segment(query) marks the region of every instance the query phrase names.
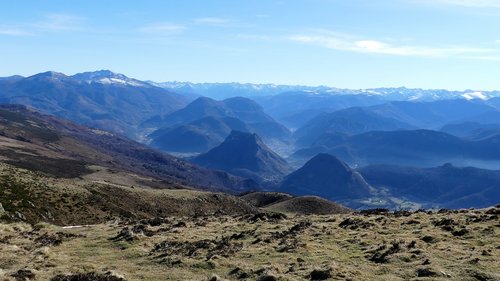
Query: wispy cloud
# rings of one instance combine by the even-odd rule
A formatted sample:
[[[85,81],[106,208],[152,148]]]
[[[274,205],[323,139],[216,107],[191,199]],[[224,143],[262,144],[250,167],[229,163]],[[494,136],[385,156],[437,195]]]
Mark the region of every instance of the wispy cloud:
[[[187,28],[186,26],[178,24],[166,23],[156,23],[139,28],[139,32],[140,31],[144,33],[160,34],[169,35],[178,34],[184,32]]]
[[[450,5],[466,7],[489,8],[500,8],[500,0],[416,0],[414,1],[430,4],[439,4]]]
[[[236,38],[241,39],[253,40],[262,41],[273,41],[278,40],[280,39],[269,35],[257,34],[238,34],[237,33]]]
[[[16,27],[2,26],[0,26],[0,35],[9,36],[26,36],[33,35],[32,33],[24,29]]]
[[[217,26],[227,25],[231,20],[226,18],[212,17],[205,17],[201,18],[198,18],[193,21],[198,24],[213,25],[219,25]]]
[[[83,29],[83,23],[85,19],[81,17],[69,14],[59,14],[53,13],[55,14],[47,14],[42,20],[29,24],[33,29],[37,29],[45,31],[57,32],[66,31],[75,31]]]
[[[74,15],[57,13],[50,14],[46,14],[40,19],[29,22],[8,24],[9,25],[0,25],[0,35],[9,36],[26,36],[35,35],[46,32],[53,32],[76,31],[84,30],[84,26],[85,18],[79,17]]]
[[[323,34],[303,35],[297,35],[289,36],[288,39],[294,42],[318,46],[335,50],[371,54],[379,54],[401,56],[434,57],[447,57],[461,55],[470,55],[492,53],[496,51],[495,49],[466,47],[458,46],[442,47],[422,46],[390,43],[379,40],[369,39],[361,39],[350,36],[340,35],[336,33],[321,33]]]

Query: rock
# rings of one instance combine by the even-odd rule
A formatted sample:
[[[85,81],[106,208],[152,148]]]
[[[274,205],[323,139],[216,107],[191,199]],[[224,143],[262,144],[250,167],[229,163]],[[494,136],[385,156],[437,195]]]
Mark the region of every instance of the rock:
[[[210,281],[221,281],[224,279],[221,279],[218,275],[214,274],[207,280]]]
[[[437,274],[436,272],[429,268],[425,268],[427,267],[423,268],[418,268],[416,271],[416,275],[419,277],[429,277],[436,276]]]
[[[434,237],[427,235],[423,237],[422,236],[421,240],[427,243],[435,243],[436,241],[436,239]]]
[[[344,220],[339,224],[339,227],[346,229],[356,230],[359,229],[364,229],[372,227],[373,225],[372,223],[364,221],[364,220],[357,218],[348,218]]]
[[[277,277],[274,276],[269,274],[264,274],[266,275],[263,275],[256,279],[259,281],[276,281],[278,280]]]
[[[34,279],[35,275],[31,270],[27,269],[19,269],[18,271],[10,275],[15,278],[16,281],[22,281]]]
[[[463,228],[459,230],[456,230],[452,231],[452,235],[455,236],[463,236],[469,233],[469,231],[467,229]]]
[[[67,275],[59,275],[55,276],[51,279],[49,280],[54,281],[127,281],[124,278],[112,275],[108,273],[106,274],[99,274],[94,272],[90,272],[88,273],[79,273]]]
[[[314,269],[310,274],[310,280],[325,280],[331,277],[331,269],[322,270],[318,269]]]

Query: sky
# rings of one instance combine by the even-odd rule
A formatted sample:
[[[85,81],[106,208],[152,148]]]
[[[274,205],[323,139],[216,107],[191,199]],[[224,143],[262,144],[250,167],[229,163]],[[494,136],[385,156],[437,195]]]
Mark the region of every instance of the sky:
[[[0,76],[20,75],[27,76],[50,70],[72,75],[79,72],[108,69],[140,80],[167,81],[267,83],[298,85],[323,85],[342,88],[408,87],[413,88],[462,90],[500,90],[500,0],[241,0],[70,0],[18,0],[14,1],[0,1]]]

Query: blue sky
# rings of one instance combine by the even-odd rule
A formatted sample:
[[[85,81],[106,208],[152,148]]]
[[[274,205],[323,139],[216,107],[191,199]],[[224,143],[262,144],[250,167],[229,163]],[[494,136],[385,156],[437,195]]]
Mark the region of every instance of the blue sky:
[[[240,0],[180,0],[176,1],[130,0],[46,0],[0,1],[0,76],[20,74],[25,76],[48,70],[53,70],[71,74],[88,70],[109,69],[139,79],[159,81],[234,82],[322,85],[346,88],[399,87],[500,90],[500,0]]]

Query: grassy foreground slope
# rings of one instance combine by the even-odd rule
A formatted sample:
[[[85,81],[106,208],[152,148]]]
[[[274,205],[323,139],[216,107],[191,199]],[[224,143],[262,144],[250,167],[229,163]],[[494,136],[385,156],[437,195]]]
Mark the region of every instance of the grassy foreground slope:
[[[23,221],[35,223],[40,221],[60,225],[91,224],[108,221],[115,218],[130,219],[138,219],[159,216],[188,216],[220,214],[249,214],[258,212],[258,209],[235,197],[227,194],[200,191],[188,189],[165,189],[166,185],[157,179],[122,171],[111,170],[107,168],[98,166],[88,166],[91,173],[75,178],[64,179],[51,177],[39,172],[30,171],[0,162],[0,217],[0,221]]]
[[[290,217],[274,214],[259,214],[240,216],[209,216],[138,220],[124,220],[77,228],[63,228],[45,224],[30,225],[22,223],[0,224],[0,279],[5,280],[235,280],[495,280],[500,280],[499,207],[485,210],[470,210],[434,213],[419,212],[390,214],[382,212],[367,214],[345,214],[322,216],[315,215]]]

